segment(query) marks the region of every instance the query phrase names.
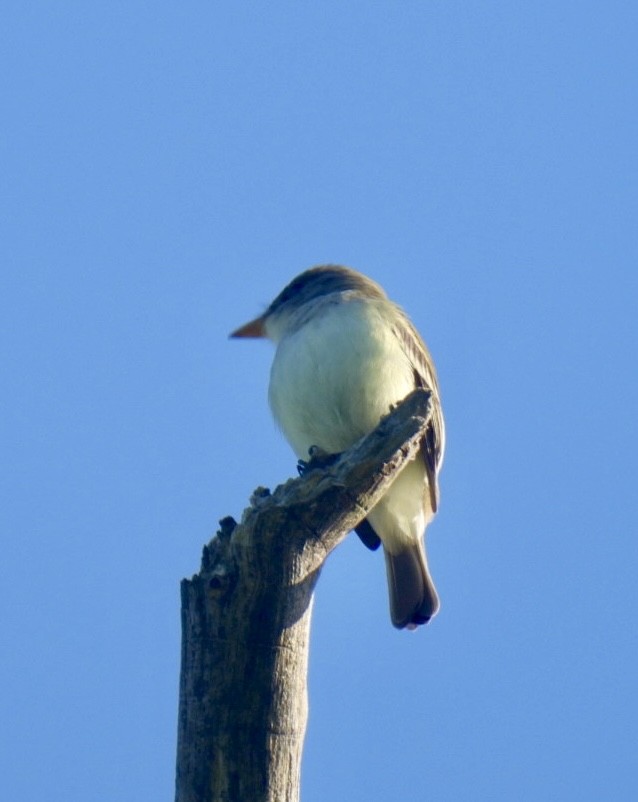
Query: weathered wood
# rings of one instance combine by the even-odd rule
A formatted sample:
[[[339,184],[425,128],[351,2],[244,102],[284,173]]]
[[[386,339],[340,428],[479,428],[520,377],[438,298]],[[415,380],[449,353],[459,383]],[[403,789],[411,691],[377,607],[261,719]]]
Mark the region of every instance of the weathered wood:
[[[254,494],[238,525],[231,517],[222,520],[219,532],[204,549],[200,572],[181,584],[182,643],[177,756],[176,802],[295,802],[299,799],[300,767],[307,716],[307,666],[313,591],[325,559],[384,493],[403,466],[416,455],[431,412],[429,392],[417,389],[369,435],[364,437],[327,468],[310,469],[304,476],[281,485],[271,494],[261,487]]]

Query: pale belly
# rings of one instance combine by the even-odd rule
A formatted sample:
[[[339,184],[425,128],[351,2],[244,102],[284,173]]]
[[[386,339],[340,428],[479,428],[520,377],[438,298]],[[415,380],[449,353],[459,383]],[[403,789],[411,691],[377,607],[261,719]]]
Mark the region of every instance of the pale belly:
[[[347,307],[335,306],[279,343],[271,371],[269,399],[276,420],[298,457],[307,460],[310,446],[317,446],[328,453],[340,453],[375,428],[383,416],[415,388],[414,370],[395,335],[387,325],[374,304],[349,303]],[[423,459],[419,456],[402,471],[386,494],[367,517],[390,552],[395,552],[418,540],[431,516]]]
[[[269,399],[276,420],[298,457],[307,458],[309,447],[315,445],[329,453],[341,452],[374,428],[391,407],[406,396],[415,386],[413,369],[396,337],[385,323],[377,307],[369,303],[352,302],[331,307],[294,334],[285,338],[279,343],[271,371]]]

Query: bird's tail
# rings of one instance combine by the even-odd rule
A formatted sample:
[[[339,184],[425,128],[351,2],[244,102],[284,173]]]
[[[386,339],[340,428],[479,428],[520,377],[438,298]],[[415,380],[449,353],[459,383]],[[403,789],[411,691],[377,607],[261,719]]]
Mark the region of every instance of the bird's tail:
[[[391,618],[393,625],[398,628],[408,628],[413,629],[418,625],[427,623],[439,610],[439,599],[428,569],[424,548],[420,541],[405,547],[399,552],[392,554],[384,549],[386,564]]]

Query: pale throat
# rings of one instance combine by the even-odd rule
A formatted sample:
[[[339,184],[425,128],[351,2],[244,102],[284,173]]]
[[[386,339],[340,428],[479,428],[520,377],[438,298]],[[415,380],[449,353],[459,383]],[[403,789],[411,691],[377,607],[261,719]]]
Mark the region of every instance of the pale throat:
[[[269,399],[276,420],[298,456],[306,459],[309,446],[316,445],[330,453],[342,451],[376,426],[383,415],[414,388],[413,369],[392,329],[391,305],[381,301],[329,303],[305,319],[302,325],[288,333],[283,325],[286,319],[272,321],[267,327],[268,336],[278,344],[271,371]]]

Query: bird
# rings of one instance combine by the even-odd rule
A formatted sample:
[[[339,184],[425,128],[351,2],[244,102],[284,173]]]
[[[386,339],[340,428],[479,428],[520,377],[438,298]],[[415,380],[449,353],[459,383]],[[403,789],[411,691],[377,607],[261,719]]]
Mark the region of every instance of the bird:
[[[425,530],[439,507],[438,475],[444,458],[445,430],[437,377],[429,349],[402,308],[390,300],[381,286],[369,277],[347,266],[324,264],[303,271],[284,288],[261,315],[232,332],[232,338],[269,338],[276,346],[270,373],[268,396],[274,419],[300,461],[307,460],[311,449],[326,455],[339,454],[374,429],[383,417],[416,387],[431,392],[432,414],[416,457],[403,468],[395,481],[355,529],[364,544],[372,550],[382,544],[385,557],[391,622],[396,628],[413,630],[434,618],[441,604],[429,570],[425,547]]]

